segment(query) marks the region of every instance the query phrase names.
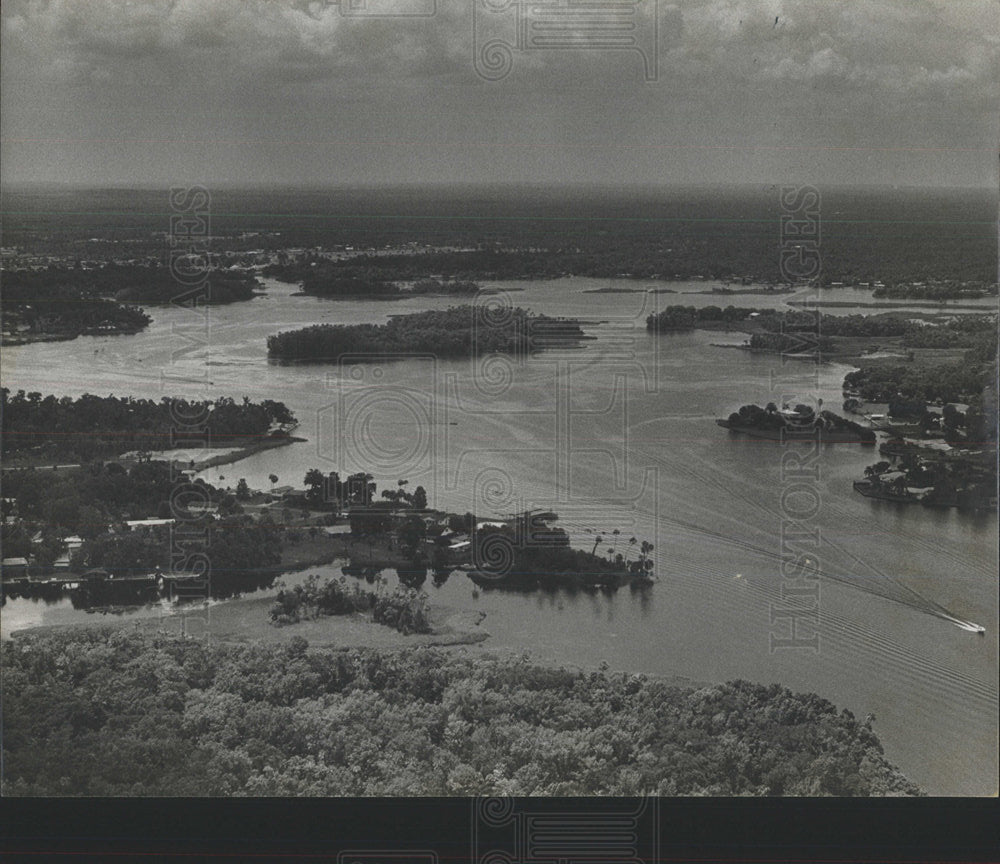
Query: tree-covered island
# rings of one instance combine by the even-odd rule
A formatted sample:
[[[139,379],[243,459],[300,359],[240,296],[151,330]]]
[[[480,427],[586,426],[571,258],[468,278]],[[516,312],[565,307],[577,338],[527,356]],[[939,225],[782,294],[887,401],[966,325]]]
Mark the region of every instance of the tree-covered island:
[[[876,441],[876,434],[870,429],[826,410],[817,411],[808,405],[800,404],[790,407],[786,404],[779,408],[773,401],[762,408],[756,404],[745,405],[725,419],[717,419],[717,424],[734,432],[786,442],[800,440],[815,440],[821,443],[858,443],[873,445]]]
[[[267,338],[268,355],[274,359],[296,361],[334,361],[349,355],[391,359],[396,356],[411,356],[416,353],[440,357],[462,358],[497,353],[527,356],[547,348],[575,346],[586,337],[577,320],[533,314],[517,306],[495,314],[489,307],[469,305],[392,317],[386,324],[318,325],[272,335]]]

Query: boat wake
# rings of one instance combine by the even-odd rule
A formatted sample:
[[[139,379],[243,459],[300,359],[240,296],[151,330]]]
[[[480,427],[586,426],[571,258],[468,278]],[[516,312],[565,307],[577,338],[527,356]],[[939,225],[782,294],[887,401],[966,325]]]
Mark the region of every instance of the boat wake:
[[[983,626],[970,621],[967,621],[949,616],[940,616],[947,620],[959,627],[959,628],[970,632],[974,632],[981,635],[985,634],[986,628]]]
[[[832,571],[808,564],[800,565],[803,572],[873,594],[951,623],[963,630],[981,635],[985,634],[985,627],[958,617],[936,602],[924,596],[901,580],[864,561],[843,544],[825,538],[824,542],[833,551],[843,556],[857,567],[868,570],[875,578],[874,582],[854,574]],[[729,495],[743,500],[748,504],[779,519],[779,515],[754,496],[743,493],[733,482],[720,479],[699,459],[688,454],[683,464],[663,459],[652,453],[628,448],[632,452],[657,462],[666,467],[689,475],[705,486],[714,486]],[[779,562],[784,560],[780,554],[738,537],[686,521],[660,514],[661,520],[720,544],[741,548],[746,552]]]

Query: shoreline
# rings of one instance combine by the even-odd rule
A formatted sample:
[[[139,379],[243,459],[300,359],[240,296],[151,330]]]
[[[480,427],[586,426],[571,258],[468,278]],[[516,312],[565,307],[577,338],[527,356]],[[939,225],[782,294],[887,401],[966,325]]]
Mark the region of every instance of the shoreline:
[[[486,617],[486,612],[443,606],[431,606],[432,633],[405,635],[391,627],[370,620],[358,613],[341,616],[324,616],[280,626],[271,623],[268,613],[275,600],[274,596],[251,596],[232,598],[198,606],[174,606],[169,613],[144,617],[118,617],[111,613],[92,616],[93,620],[62,624],[45,624],[13,631],[9,638],[105,627],[116,630],[125,629],[150,633],[165,632],[184,633],[188,628],[186,618],[207,623],[207,627],[198,629],[198,634],[226,644],[264,643],[275,644],[286,643],[298,636],[306,639],[314,647],[391,649],[421,647],[444,647],[472,645],[487,641],[491,634],[479,626]]]
[[[288,435],[274,438],[269,437],[255,444],[246,446],[227,454],[222,454],[199,461],[195,459],[193,466],[190,459],[186,465],[182,460],[169,460],[177,470],[193,470],[199,473],[210,468],[234,463],[268,450],[275,449],[295,443],[307,443],[308,439],[295,436]]]
[[[990,306],[965,303],[936,302],[932,301],[878,301],[874,302],[854,301],[819,300],[789,300],[787,305],[814,308],[856,308],[898,310],[905,310],[913,308],[932,309],[945,313],[952,310],[975,311],[987,314],[996,313],[996,306]]]
[[[5,348],[19,347],[30,344],[72,341],[82,336],[92,336],[96,337],[111,336],[122,336],[135,335],[148,328],[148,324],[141,327],[129,328],[117,328],[110,330],[103,330],[99,331],[87,330],[31,334],[16,334],[6,335],[0,340],[0,344]]]

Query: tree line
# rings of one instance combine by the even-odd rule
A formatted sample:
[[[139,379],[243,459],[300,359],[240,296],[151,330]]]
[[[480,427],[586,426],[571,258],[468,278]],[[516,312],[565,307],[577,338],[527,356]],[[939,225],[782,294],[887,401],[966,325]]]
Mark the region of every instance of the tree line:
[[[465,656],[428,648],[405,651],[315,649],[299,636],[279,644],[235,644],[99,627],[19,635],[4,648],[3,753],[5,795],[115,796],[628,795],[922,795],[886,758],[869,716],[863,721],[815,695],[736,680],[699,689],[678,687],[646,675],[545,667],[527,657]]]
[[[108,262],[97,268],[88,268],[53,265],[41,270],[4,270],[5,302],[58,305],[69,305],[82,299],[107,298],[126,303],[139,303],[151,305],[181,302],[197,283],[193,278],[188,282],[182,281],[171,267],[163,263],[123,264]],[[199,289],[199,304],[220,304],[251,299],[260,285],[254,274],[236,271],[212,269],[207,272],[203,288]]]
[[[64,461],[85,461],[116,456],[129,451],[153,451],[188,446],[195,454],[199,448],[231,443],[247,446],[268,435],[272,424],[294,423],[294,416],[283,403],[268,399],[256,404],[246,397],[240,402],[224,396],[214,400],[190,400],[174,397],[163,397],[159,400],[85,394],[77,399],[18,390],[13,396],[8,388],[0,388],[3,433],[2,452],[6,458],[29,454],[34,462],[47,458]],[[181,433],[185,428],[197,430],[186,437]]]

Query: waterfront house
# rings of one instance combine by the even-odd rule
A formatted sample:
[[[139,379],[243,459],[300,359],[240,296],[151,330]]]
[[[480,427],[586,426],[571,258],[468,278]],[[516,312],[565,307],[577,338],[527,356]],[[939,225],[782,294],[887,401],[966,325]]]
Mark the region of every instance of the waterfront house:
[[[156,527],[175,524],[174,518],[146,518],[148,519],[126,521],[125,523],[129,530],[134,530],[138,528],[143,528]]]
[[[448,538],[446,545],[443,550],[446,561],[451,564],[467,563],[471,559],[472,547],[472,543],[468,535],[462,534],[458,534]]]
[[[11,557],[2,559],[0,563],[0,569],[4,578],[18,578],[27,576],[28,560],[23,557]]]

